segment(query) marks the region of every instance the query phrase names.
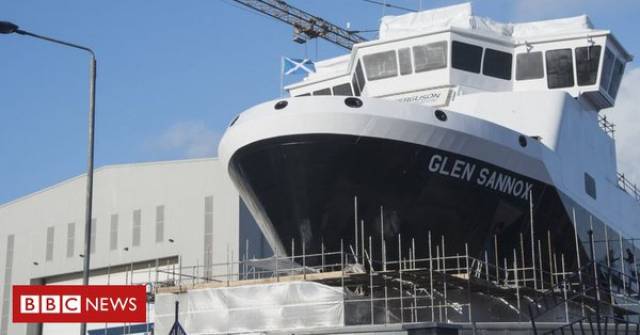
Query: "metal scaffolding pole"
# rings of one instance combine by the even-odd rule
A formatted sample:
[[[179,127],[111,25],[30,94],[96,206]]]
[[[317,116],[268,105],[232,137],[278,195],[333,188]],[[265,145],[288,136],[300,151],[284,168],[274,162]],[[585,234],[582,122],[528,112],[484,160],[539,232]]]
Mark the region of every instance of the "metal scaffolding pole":
[[[537,240],[538,250],[539,273],[540,279],[540,286],[541,290],[544,290],[544,283],[543,268],[542,257],[541,244],[541,240]]]
[[[384,227],[384,215],[383,206],[380,206],[380,234],[381,242],[382,260],[383,268],[382,266],[383,271],[386,271],[386,252],[385,248]]]
[[[428,251],[429,259],[429,284],[430,288],[431,310],[431,321],[434,322],[435,315],[434,314],[434,300],[433,279],[433,263],[432,248],[432,244],[431,231],[428,231],[428,243],[429,253]]]
[[[372,254],[372,238],[373,237],[369,236],[369,252],[368,256],[369,266],[369,272],[370,300],[370,304],[371,322],[372,326],[375,322],[374,321],[374,297],[373,278],[373,274],[374,270],[371,256]]]
[[[358,216],[358,205],[357,196],[355,196],[354,199],[354,225],[355,239],[354,237],[355,243],[355,254],[356,262],[358,262],[359,250],[359,236],[358,221],[359,223]]]
[[[561,254],[562,277],[563,283],[562,287],[563,287],[564,302],[565,312],[565,322],[569,323],[569,315],[568,300],[567,291],[566,272],[565,265],[564,254]]]
[[[365,244],[365,239],[364,224],[364,220],[361,220],[360,223],[361,223],[360,228],[361,240],[361,244],[360,246],[362,250],[361,254],[363,258],[362,259],[363,266],[364,264]]]
[[[402,268],[402,257],[401,240],[401,236],[402,235],[398,234],[398,260],[399,282],[400,286],[399,286],[400,308],[401,319],[401,323],[404,323],[404,315],[403,294],[403,289]]]
[[[498,245],[497,234],[494,234],[494,245],[495,259],[495,263],[496,271],[495,269],[496,275],[496,282],[498,285],[499,281],[499,262],[498,249]]]
[[[533,194],[532,189],[529,193],[530,205],[529,203],[530,209],[530,231],[531,253],[532,269],[534,284],[534,289],[538,290],[537,289],[536,271],[535,248],[534,224],[534,213]]]
[[[520,319],[521,310],[520,289],[518,273],[517,254],[516,249],[513,249],[513,258],[514,256],[513,265],[514,279],[516,291],[517,302],[518,314],[518,318]]]

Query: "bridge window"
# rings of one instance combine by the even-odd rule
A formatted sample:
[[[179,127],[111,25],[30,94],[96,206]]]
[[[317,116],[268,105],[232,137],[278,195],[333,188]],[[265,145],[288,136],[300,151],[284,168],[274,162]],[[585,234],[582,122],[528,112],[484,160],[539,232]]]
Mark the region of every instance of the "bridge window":
[[[398,55],[400,70],[400,74],[403,75],[412,74],[413,72],[411,60],[411,53],[410,48],[404,48],[398,50]]]
[[[333,87],[333,95],[338,96],[351,96],[353,95],[351,87],[351,84],[347,83],[339,85]]]
[[[313,92],[314,97],[315,96],[324,95],[331,95],[331,90],[330,88],[326,88],[324,89],[318,90]]]
[[[483,74],[489,76],[501,79],[511,80],[512,68],[512,54],[491,49],[487,48],[485,50],[483,66]]]
[[[547,78],[548,88],[561,88],[574,86],[573,65],[573,59],[572,50],[567,48],[568,49],[560,49],[547,51],[546,56]]]
[[[416,46],[413,47],[413,54],[416,73],[428,71],[447,67],[447,42],[443,41],[439,42]]]
[[[526,53],[518,54],[516,58],[516,80],[524,80],[539,79],[544,77],[543,63],[542,58],[542,52],[532,52],[530,53]]]
[[[625,64],[619,59],[616,59],[614,68],[611,82],[611,86],[609,88],[609,94],[612,98],[616,98],[621,81],[622,77],[624,73]]]
[[[398,76],[398,67],[395,49],[390,51],[387,51],[369,55],[365,55],[363,58],[367,75],[367,79],[372,81]]]
[[[615,61],[613,53],[606,47],[603,63],[602,75],[600,84],[602,89],[608,92],[611,81],[612,73],[613,66]]]
[[[602,76],[600,85],[602,89],[606,90],[611,97],[615,99],[617,94],[624,71],[625,65],[621,60],[616,58],[614,54],[606,47],[603,63]]]
[[[355,74],[353,75],[352,83],[355,97],[356,96],[360,96],[365,87],[366,83],[363,70],[362,69],[361,63],[359,60],[356,66]]]
[[[599,62],[601,50],[601,46],[597,46],[581,47],[575,48],[575,53],[577,77],[578,86],[591,85],[595,84],[597,79]]]
[[[483,49],[484,48],[474,45],[460,42],[456,41],[452,41],[452,67],[458,69],[470,72],[480,73]]]

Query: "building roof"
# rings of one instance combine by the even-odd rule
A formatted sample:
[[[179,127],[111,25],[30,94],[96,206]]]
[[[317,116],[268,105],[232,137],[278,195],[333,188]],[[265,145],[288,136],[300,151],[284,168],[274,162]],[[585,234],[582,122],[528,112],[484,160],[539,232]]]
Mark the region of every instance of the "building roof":
[[[134,168],[172,164],[194,163],[198,162],[217,161],[218,157],[214,157],[210,158],[205,158],[189,159],[177,160],[157,161],[133,163],[127,163],[107,165],[99,167],[94,170],[94,176],[98,176],[107,171],[123,168]],[[59,182],[39,190],[17,198],[13,200],[0,204],[0,209],[7,207],[18,202],[26,200],[32,197],[78,180],[78,179],[85,178],[86,173],[72,177]]]

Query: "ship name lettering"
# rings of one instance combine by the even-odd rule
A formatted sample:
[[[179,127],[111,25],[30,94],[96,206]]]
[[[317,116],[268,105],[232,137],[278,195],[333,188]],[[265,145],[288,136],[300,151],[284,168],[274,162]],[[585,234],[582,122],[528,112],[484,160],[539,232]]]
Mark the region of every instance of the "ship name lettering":
[[[517,197],[525,200],[529,200],[529,195],[533,187],[533,184],[511,175],[483,167],[478,170],[475,164],[459,159],[452,159],[446,156],[435,154],[431,158],[428,165],[428,170],[433,173],[436,173],[469,182],[473,181],[478,185]],[[478,171],[477,176],[474,175]]]
[[[435,93],[430,93],[422,95],[412,96],[402,98],[398,99],[398,101],[403,102],[410,102],[408,103],[415,102],[422,102],[439,99],[441,97],[441,93],[437,93],[433,92]]]
[[[465,180],[467,181],[471,181],[475,171],[477,165],[468,163],[462,160],[456,159],[452,165],[448,164],[449,160],[449,157],[444,157],[440,155],[433,155],[430,161],[428,168],[430,172],[436,172],[443,175]]]

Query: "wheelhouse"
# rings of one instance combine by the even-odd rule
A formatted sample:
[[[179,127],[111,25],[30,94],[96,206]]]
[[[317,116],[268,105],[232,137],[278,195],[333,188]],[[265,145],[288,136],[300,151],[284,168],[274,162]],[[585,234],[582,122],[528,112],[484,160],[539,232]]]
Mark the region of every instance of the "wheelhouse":
[[[483,92],[562,90],[577,98],[583,98],[597,110],[613,106],[618,91],[625,66],[632,58],[609,31],[590,29],[578,31],[564,31],[559,29],[553,33],[546,32],[539,34],[516,34],[517,30],[527,30],[522,27],[512,28],[511,35],[450,26],[446,28],[399,38],[377,40],[356,45],[348,57],[330,60],[333,72],[313,74],[301,82],[286,87],[292,96],[327,95],[347,95],[375,97],[427,104],[434,106],[447,105],[454,96]],[[564,20],[573,20],[573,24],[583,21],[588,23],[586,16]],[[320,69],[324,62],[318,62]]]

